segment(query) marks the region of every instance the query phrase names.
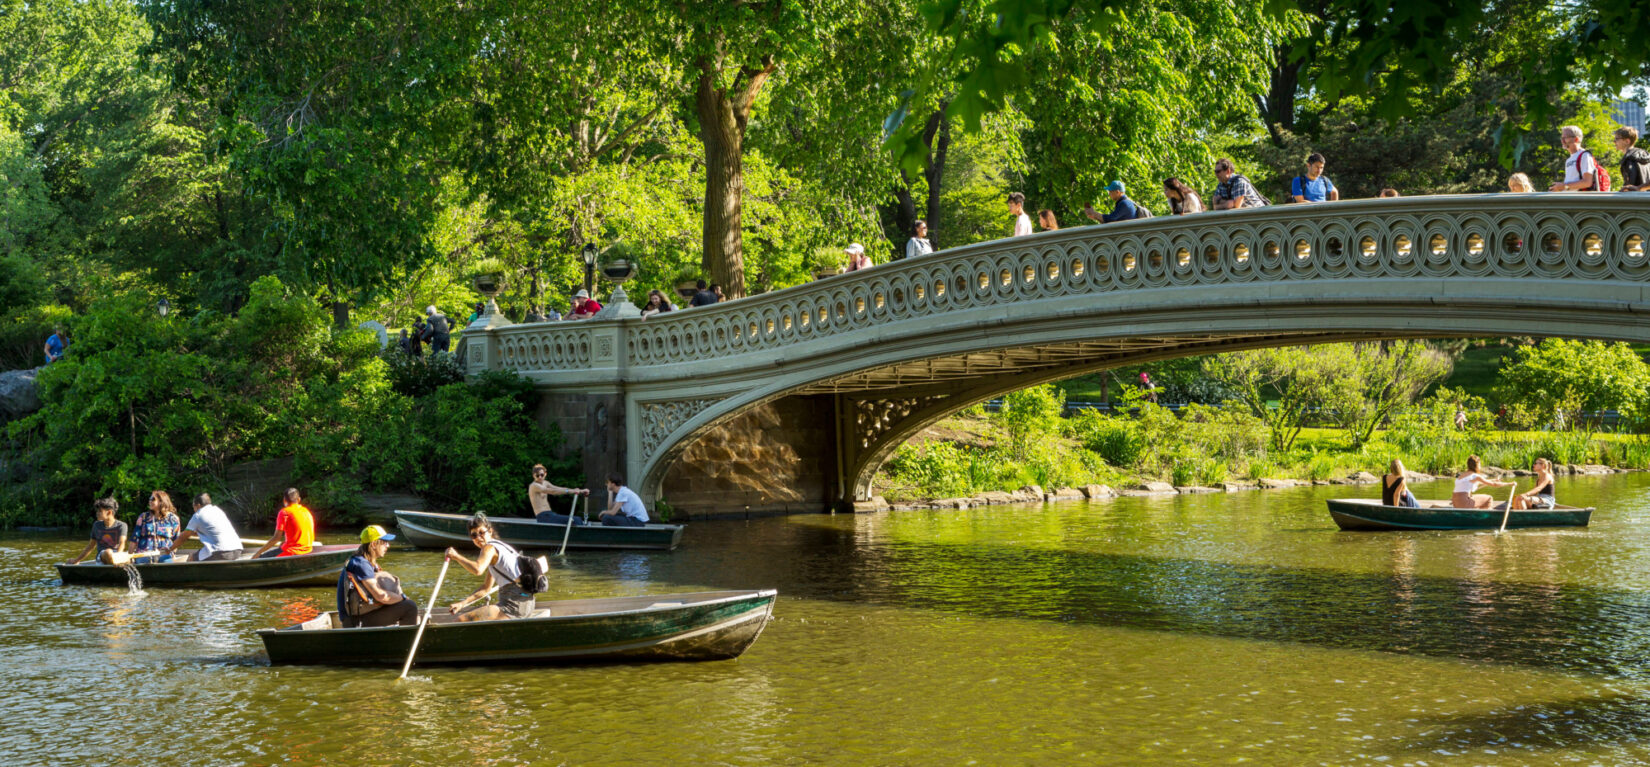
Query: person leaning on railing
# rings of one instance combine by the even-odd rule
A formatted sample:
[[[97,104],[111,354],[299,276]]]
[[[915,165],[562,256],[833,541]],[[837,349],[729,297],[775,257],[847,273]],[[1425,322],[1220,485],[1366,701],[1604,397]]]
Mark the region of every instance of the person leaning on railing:
[[[1200,197],[1192,188],[1177,177],[1167,177],[1163,183],[1165,196],[1168,200],[1171,215],[1184,215],[1203,212],[1204,207]]]

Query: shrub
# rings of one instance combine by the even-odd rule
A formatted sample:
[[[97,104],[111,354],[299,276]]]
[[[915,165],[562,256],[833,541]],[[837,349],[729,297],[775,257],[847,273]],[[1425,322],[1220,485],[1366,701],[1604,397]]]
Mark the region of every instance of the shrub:
[[[1139,464],[1146,451],[1146,439],[1138,425],[1128,419],[1100,416],[1096,417],[1095,423],[1087,427],[1081,437],[1084,448],[1096,454],[1109,464],[1123,468],[1132,468]]]

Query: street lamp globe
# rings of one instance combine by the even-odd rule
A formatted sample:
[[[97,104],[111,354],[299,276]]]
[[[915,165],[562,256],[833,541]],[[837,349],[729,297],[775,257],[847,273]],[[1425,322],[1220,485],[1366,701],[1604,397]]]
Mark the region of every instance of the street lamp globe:
[[[156,306],[160,317],[165,318],[168,314],[171,306],[169,300],[163,297],[158,300]]]

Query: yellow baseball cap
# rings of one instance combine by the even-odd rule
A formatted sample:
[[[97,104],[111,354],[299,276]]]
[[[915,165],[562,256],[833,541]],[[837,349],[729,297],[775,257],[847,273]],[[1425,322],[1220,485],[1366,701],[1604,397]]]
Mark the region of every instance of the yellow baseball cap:
[[[386,532],[384,528],[378,525],[370,525],[363,529],[360,535],[360,540],[363,544],[381,540],[389,541],[393,540],[397,537]]]

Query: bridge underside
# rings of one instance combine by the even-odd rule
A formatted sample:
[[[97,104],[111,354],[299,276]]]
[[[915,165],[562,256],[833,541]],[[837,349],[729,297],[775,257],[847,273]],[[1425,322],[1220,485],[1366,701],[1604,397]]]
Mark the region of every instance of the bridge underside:
[[[689,517],[725,514],[819,512],[870,498],[875,472],[899,445],[934,423],[972,405],[1029,386],[1115,368],[1167,359],[1256,348],[1402,337],[1406,334],[1356,332],[1317,333],[1299,332],[1240,336],[1207,334],[1080,341],[952,355],[886,365],[811,383],[752,405],[685,442],[658,478],[655,493]]]

